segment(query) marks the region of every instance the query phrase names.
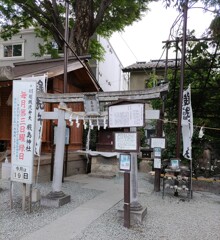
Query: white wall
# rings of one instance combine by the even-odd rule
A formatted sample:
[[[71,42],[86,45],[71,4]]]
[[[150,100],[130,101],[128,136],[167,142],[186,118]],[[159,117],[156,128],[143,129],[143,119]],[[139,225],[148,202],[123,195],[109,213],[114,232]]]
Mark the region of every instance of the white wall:
[[[99,83],[103,90],[104,91],[119,91],[128,90],[128,80],[122,70],[123,67],[119,59],[113,49],[109,41],[101,37],[98,37],[98,39],[104,48],[106,52],[104,56],[104,61],[102,62],[98,62],[96,72],[96,77]]]
[[[47,56],[41,57],[37,57],[33,56],[33,53],[38,53],[39,49],[38,44],[43,44],[43,40],[35,36],[34,29],[24,29],[17,34],[13,36],[11,40],[5,41],[0,38],[0,66],[13,66],[13,63],[27,61],[44,59]],[[96,78],[104,91],[119,91],[128,90],[128,78],[127,74],[123,73],[122,70],[123,67],[120,61],[108,40],[98,36],[98,39],[106,51],[104,57],[104,62],[93,61],[96,63],[91,67],[95,73]],[[3,44],[7,44],[12,44],[16,43],[23,44],[23,55],[18,57],[11,57],[5,58],[3,54]]]
[[[38,53],[39,51],[38,43],[44,44],[42,39],[35,36],[34,29],[25,29],[23,30],[22,30],[17,34],[13,36],[10,40],[6,41],[0,38],[0,66],[13,66],[13,63],[18,62],[36,60],[41,59],[43,58],[33,56],[33,53]],[[18,57],[12,57],[4,58],[3,51],[3,45],[7,43],[8,44],[17,44],[15,43],[22,44],[23,46],[23,55]]]

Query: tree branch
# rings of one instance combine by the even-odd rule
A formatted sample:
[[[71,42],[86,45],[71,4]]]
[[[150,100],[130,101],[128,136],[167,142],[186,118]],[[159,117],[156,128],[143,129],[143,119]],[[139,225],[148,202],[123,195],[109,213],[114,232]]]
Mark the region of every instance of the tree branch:
[[[96,30],[98,26],[99,26],[103,19],[106,9],[112,4],[113,0],[102,0],[100,4],[100,5],[96,18],[94,20],[92,27],[92,35]]]

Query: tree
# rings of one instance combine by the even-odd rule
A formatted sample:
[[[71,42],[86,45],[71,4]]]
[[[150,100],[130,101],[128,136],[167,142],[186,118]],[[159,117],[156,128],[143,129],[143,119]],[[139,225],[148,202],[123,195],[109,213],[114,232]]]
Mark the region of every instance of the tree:
[[[220,18],[219,1],[215,0],[201,0],[203,7],[199,6],[200,9],[214,13],[214,18],[210,25],[209,29],[203,34],[203,41],[197,41],[193,31],[187,33],[187,46],[184,76],[184,88],[187,88],[188,84],[191,84],[191,92],[192,96],[194,129],[193,145],[193,160],[196,161],[204,149],[204,145],[211,145],[215,151],[213,157],[218,159],[220,155],[219,145],[220,143],[219,131],[220,127],[219,121],[220,109],[220,97],[219,93],[220,81],[219,67],[220,59],[219,55],[220,53]],[[165,116],[168,121],[164,124],[164,128],[167,141],[167,145],[164,157],[169,158],[175,156],[177,127],[180,78],[180,70],[177,66],[175,71],[169,72],[168,77],[170,90],[165,101]],[[165,0],[167,7],[175,7],[181,14],[186,4],[188,4],[188,8],[198,8],[194,4],[200,1],[191,0],[187,1],[183,0]],[[177,26],[177,36],[174,41],[174,45],[169,44],[169,47],[175,47],[176,51],[183,51],[179,47],[183,36],[177,23],[182,19],[179,15],[172,27]],[[201,126],[204,126],[205,132],[205,136],[201,139],[198,138],[198,134]],[[158,107],[158,102],[153,103]]]
[[[184,85],[185,90],[190,83],[191,85],[191,93],[193,113],[194,134],[192,143],[193,163],[194,167],[196,168],[198,161],[197,161],[201,155],[204,149],[204,147],[208,145],[212,147],[213,151],[212,152],[213,156],[212,161],[215,159],[219,159],[220,153],[219,147],[220,141],[219,131],[220,129],[220,96],[219,92],[220,86],[220,76],[219,72],[220,56],[219,42],[214,39],[206,37],[205,40],[195,41],[195,37],[192,35],[188,38],[193,40],[187,42],[186,61]],[[167,141],[167,146],[164,158],[175,157],[178,110],[180,73],[179,67],[177,67],[175,71],[169,71],[168,77],[170,90],[169,90],[165,104],[165,116],[168,121],[164,125],[164,129]],[[204,126],[205,134],[203,138],[199,138],[199,129]]]
[[[96,33],[105,37],[109,37],[114,31],[122,31],[126,26],[130,25],[135,21],[140,20],[143,14],[148,10],[147,5],[152,0],[69,0],[69,38],[68,42],[78,55],[88,54],[90,46],[91,41],[91,37]],[[15,0],[0,0],[0,14],[1,38],[8,39],[22,28],[26,28],[33,25],[37,30],[38,34],[46,40],[51,36],[56,42],[58,46],[62,49],[64,45],[63,40],[58,33],[57,30],[64,36],[65,30],[65,1],[59,0]]]

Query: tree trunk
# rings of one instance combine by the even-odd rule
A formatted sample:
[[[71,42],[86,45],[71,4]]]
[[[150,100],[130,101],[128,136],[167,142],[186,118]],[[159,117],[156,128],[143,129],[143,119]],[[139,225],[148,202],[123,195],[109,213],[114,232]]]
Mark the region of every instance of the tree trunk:
[[[73,31],[70,35],[71,39],[70,40],[70,45],[72,41],[74,48],[76,49],[74,49],[78,55],[81,55],[88,54],[89,42],[89,40],[93,33],[92,34],[93,14],[92,10],[93,8],[93,1],[91,0],[76,0],[75,3],[75,22],[74,26]]]

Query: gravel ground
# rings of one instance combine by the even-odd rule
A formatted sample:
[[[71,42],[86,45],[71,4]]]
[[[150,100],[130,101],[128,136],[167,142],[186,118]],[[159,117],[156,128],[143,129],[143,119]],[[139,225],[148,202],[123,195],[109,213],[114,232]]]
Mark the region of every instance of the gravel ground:
[[[114,239],[121,240],[184,240],[220,240],[220,195],[217,195],[205,192],[193,192],[193,198],[189,202],[186,196],[186,193],[181,193],[178,198],[173,196],[173,191],[167,191],[163,200],[162,197],[162,193],[158,193],[152,192],[153,186],[147,179],[146,175],[139,175],[139,187],[147,189],[146,193],[140,193],[138,199],[142,206],[147,206],[147,214],[142,223],[134,224],[128,229],[123,226],[125,220],[118,218],[117,211],[123,207],[123,201],[117,204],[89,226],[83,233],[72,239],[73,240],[110,240]]]
[[[71,240],[111,240],[115,239],[120,240],[174,240],[211,240],[220,240],[220,194],[217,195],[205,192],[194,192],[192,200],[188,201],[185,193],[178,197],[174,197],[172,192],[167,192],[163,200],[161,194],[152,192],[153,186],[148,180],[146,175],[139,174],[139,188],[145,188],[144,192],[140,193],[138,197],[139,201],[143,206],[147,206],[148,212],[143,222],[134,224],[128,229],[123,226],[123,219],[118,218],[118,210],[124,206],[122,201],[117,204],[91,224],[79,235]],[[33,213],[29,214],[21,211],[21,199],[17,195],[16,200],[15,208],[10,211],[8,197],[8,185],[3,182],[0,186],[4,189],[0,194],[0,239],[18,239],[26,232],[32,232],[40,228],[77,207],[81,204],[97,196],[101,191],[82,188],[85,185],[74,182],[64,182],[63,187],[64,192],[71,195],[72,201],[59,209],[39,207],[37,204],[33,206]],[[48,187],[51,187],[51,183],[39,185],[42,193],[48,193]],[[123,183],[122,178],[114,179],[112,184],[119,184]]]
[[[21,184],[15,183],[14,186],[14,194],[13,198],[14,206],[12,210],[10,209],[9,192],[9,182],[1,182],[0,187],[3,189],[0,193],[0,240],[11,240],[9,239],[17,240],[24,236],[25,234],[33,232],[42,227],[73,210],[75,208],[89,200],[92,199],[103,191],[100,191],[82,188],[84,184],[69,182],[65,181],[62,186],[62,189],[67,195],[71,195],[71,202],[59,208],[50,208],[41,206],[37,203],[33,204],[32,209],[32,213],[29,214],[28,211],[22,211]],[[40,190],[41,194],[44,195],[48,194],[51,189],[51,183],[42,183],[37,185]]]

